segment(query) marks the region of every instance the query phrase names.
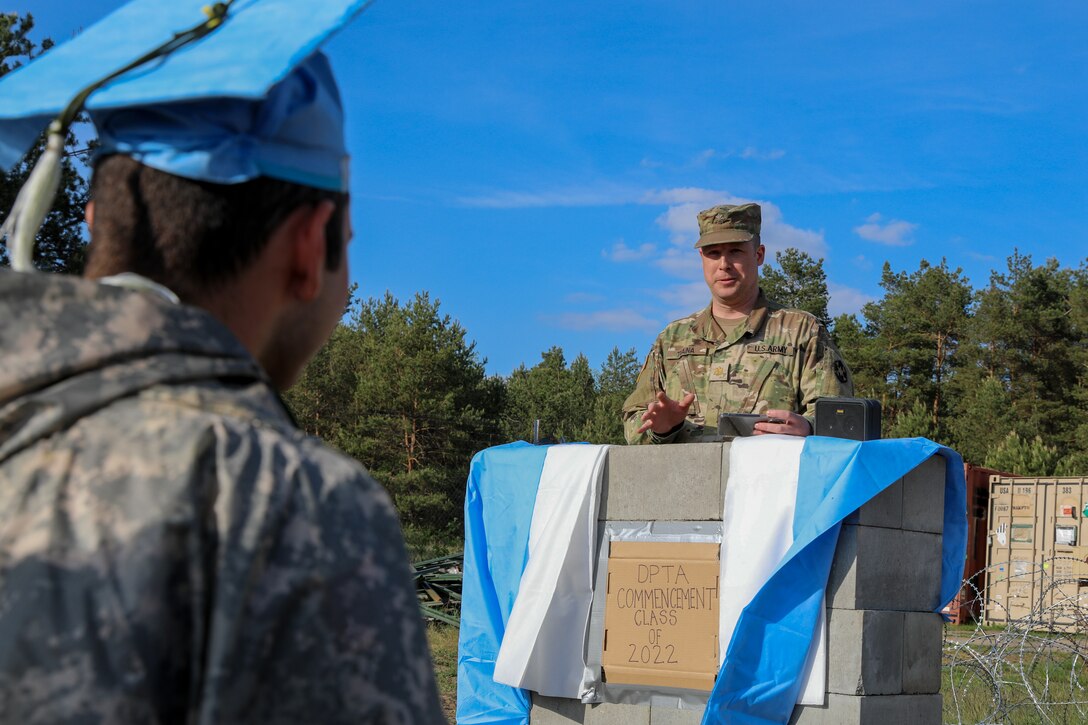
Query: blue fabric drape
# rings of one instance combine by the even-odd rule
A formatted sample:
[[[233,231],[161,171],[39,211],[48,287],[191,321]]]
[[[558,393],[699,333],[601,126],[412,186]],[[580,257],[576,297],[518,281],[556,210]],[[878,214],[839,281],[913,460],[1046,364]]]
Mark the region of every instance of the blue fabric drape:
[[[858,508],[933,455],[942,455],[945,461],[944,528],[939,611],[958,592],[966,549],[966,498],[962,459],[956,452],[925,439],[887,440],[860,442],[822,437],[809,437],[802,452],[794,524],[794,542],[775,572],[743,611],[727,650],[726,658],[704,713],[703,724],[728,723],[732,725],[767,725],[788,722],[801,686],[802,672],[814,632],[842,521]]]
[[[468,480],[465,507],[465,547],[458,663],[458,682],[457,722],[463,725],[494,724],[523,725],[528,722],[530,702],[527,691],[493,682],[494,665],[527,560],[529,532],[541,473],[548,448],[519,442],[484,450],[473,457]]]

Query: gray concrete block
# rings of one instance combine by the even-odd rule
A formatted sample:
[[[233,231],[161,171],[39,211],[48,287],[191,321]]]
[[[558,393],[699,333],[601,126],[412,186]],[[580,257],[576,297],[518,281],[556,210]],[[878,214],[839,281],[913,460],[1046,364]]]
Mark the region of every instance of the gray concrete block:
[[[683,710],[675,708],[667,708],[653,705],[650,709],[650,725],[700,725],[703,715],[703,709],[693,710]]]
[[[571,699],[547,697],[532,692],[531,697],[530,721],[531,725],[567,725],[571,723],[584,723],[585,707],[580,701]]]
[[[926,695],[870,696],[862,697],[860,724],[877,723],[881,725],[939,725],[942,720],[942,700],[939,694]]]
[[[939,725],[941,721],[941,695],[852,696],[831,694],[825,706],[796,706],[789,725]]]
[[[903,518],[903,480],[899,479],[845,520],[845,523],[850,524],[896,528],[902,528]]]
[[[903,490],[903,529],[939,534],[943,532],[945,473],[945,462],[943,457],[935,455],[925,461],[906,475],[902,480]]]
[[[840,610],[829,611],[828,664],[828,692],[849,695],[892,695],[902,693],[902,670],[904,658],[904,616],[903,612],[870,610]]]
[[[724,505],[729,473],[729,462],[731,450],[731,442],[724,442],[722,445],[722,457],[720,479],[720,484],[719,505],[718,509],[719,513],[724,512]]]
[[[530,714],[530,725],[569,725],[574,722],[583,725],[649,725],[651,707],[647,706],[612,704],[586,705],[575,699],[548,697],[533,693]]]
[[[671,445],[617,446],[609,450],[600,514],[600,520],[721,520],[723,443],[696,443]]]
[[[826,590],[828,606],[837,609],[865,609],[926,612],[934,610],[938,604],[941,566],[941,536],[937,534],[844,524],[841,531]]]
[[[861,703],[862,698],[857,696],[829,695],[827,701],[824,706],[803,705],[796,706],[789,721],[789,725],[860,725]]]
[[[932,694],[939,693],[941,685],[941,671],[943,636],[943,622],[939,614],[931,612],[904,612],[903,686],[902,693],[907,694]]]

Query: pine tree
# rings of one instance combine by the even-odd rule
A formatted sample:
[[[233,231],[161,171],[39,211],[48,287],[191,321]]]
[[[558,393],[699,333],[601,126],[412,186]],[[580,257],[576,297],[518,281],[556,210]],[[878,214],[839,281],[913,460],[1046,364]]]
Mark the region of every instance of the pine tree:
[[[974,393],[986,380],[1006,391],[1009,427],[991,432],[991,438],[1014,428],[1027,441],[1038,436],[1049,445],[1054,445],[1063,457],[1086,449],[1078,444],[1078,431],[1084,420],[1080,403],[1085,377],[1086,351],[1082,283],[1074,270],[1062,269],[1054,259],[1036,267],[1030,257],[1015,252],[1007,260],[1007,272],[993,272],[988,287],[977,292],[976,312],[968,328],[969,343],[962,352],[963,362],[955,388],[959,394],[958,419],[976,414]],[[960,443],[971,447],[975,443],[961,437]]]
[[[1040,436],[1036,436],[1030,441],[1021,438],[1017,432],[1013,431],[1006,436],[987,456],[985,460],[986,467],[1002,471],[1008,471],[1020,476],[1053,476],[1061,463],[1061,457],[1056,446],[1046,445]]]
[[[577,441],[581,439],[593,409],[595,393],[592,372],[584,355],[578,355],[568,369],[562,348],[555,346],[541,354],[541,361],[531,369],[522,365],[512,373],[507,382],[507,403],[503,418],[503,429],[509,440],[532,440],[534,421],[540,420],[540,433],[542,441],[551,442]]]
[[[596,395],[592,412],[581,438],[588,442],[602,444],[625,444],[625,439],[622,418],[622,406],[627,397],[633,389],[640,369],[640,364],[634,347],[623,353],[615,346],[598,372]]]
[[[388,292],[383,298],[366,300],[354,305],[349,323],[340,326],[286,397],[301,425],[361,461],[390,493],[399,512],[409,545],[424,553],[456,547],[460,539],[465,483],[471,458],[476,451],[502,442],[497,423],[503,397],[503,380],[485,375],[484,363],[461,325],[440,312],[439,302],[420,292],[403,305]]]
[[[854,394],[858,397],[878,399],[885,407],[887,394],[887,367],[879,346],[879,340],[858,319],[856,315],[843,314],[835,318],[831,332],[832,338],[850,369],[854,385]]]
[[[921,403],[929,412],[933,437],[943,442],[947,436],[948,388],[954,369],[957,350],[969,319],[971,300],[971,288],[961,269],[951,270],[944,260],[936,267],[923,260],[917,271],[909,275],[905,272],[893,273],[888,262],[884,265],[881,282],[885,292],[883,299],[865,305],[863,311],[866,321],[866,334],[873,342],[870,351],[871,363],[882,368],[884,376],[883,392],[880,397],[886,420],[892,421],[892,428],[900,415],[909,415],[916,403]]]
[[[788,248],[774,255],[779,268],[769,264],[764,266],[760,274],[760,286],[767,297],[788,307],[800,309],[811,313],[826,326],[831,322],[828,313],[828,302],[829,296],[822,258],[815,260],[807,253],[793,248]]]

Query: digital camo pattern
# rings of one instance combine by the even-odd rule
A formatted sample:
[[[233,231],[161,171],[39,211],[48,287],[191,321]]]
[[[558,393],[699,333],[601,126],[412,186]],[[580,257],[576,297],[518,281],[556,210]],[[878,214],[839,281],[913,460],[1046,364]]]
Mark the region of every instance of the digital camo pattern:
[[[0,272],[0,592],[0,712],[4,721],[26,723],[140,722],[443,723],[430,657],[397,518],[387,495],[358,464],[296,430],[259,367],[226,329],[204,312],[139,293],[57,276]]]
[[[824,327],[810,313],[786,308],[767,299],[761,294],[748,320],[726,336],[715,322],[709,306],[693,316],[674,321],[658,336],[637,379],[636,386],[622,407],[627,443],[688,442],[717,437],[717,420],[720,413],[761,413],[769,409],[784,409],[799,413],[813,423],[816,398],[830,396],[852,396],[853,387],[850,373]],[[682,429],[668,437],[637,433],[643,412],[661,389],[669,398],[679,401],[690,391],[697,395]]]

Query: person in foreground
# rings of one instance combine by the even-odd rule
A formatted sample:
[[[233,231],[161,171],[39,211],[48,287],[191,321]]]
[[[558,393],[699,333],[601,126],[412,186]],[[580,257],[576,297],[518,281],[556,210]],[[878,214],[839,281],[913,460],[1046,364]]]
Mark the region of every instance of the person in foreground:
[[[719,413],[763,413],[770,419],[755,424],[756,434],[774,433],[803,436],[812,434],[816,399],[827,396],[851,396],[853,391],[850,373],[822,324],[810,313],[785,307],[767,299],[760,290],[758,273],[766,251],[760,240],[761,214],[759,204],[720,205],[698,213],[700,236],[696,244],[711,297],[710,305],[696,314],[671,322],[655,341],[623,410],[626,437],[629,444],[688,442],[716,439]]]
[[[331,67],[314,51],[257,100],[214,99],[91,110],[101,141],[91,186],[89,279],[0,271],[0,692],[4,721],[28,723],[123,722],[445,723],[401,531],[389,497],[358,463],[298,431],[277,392],[289,387],[338,322],[347,299],[349,221],[342,111]]]

